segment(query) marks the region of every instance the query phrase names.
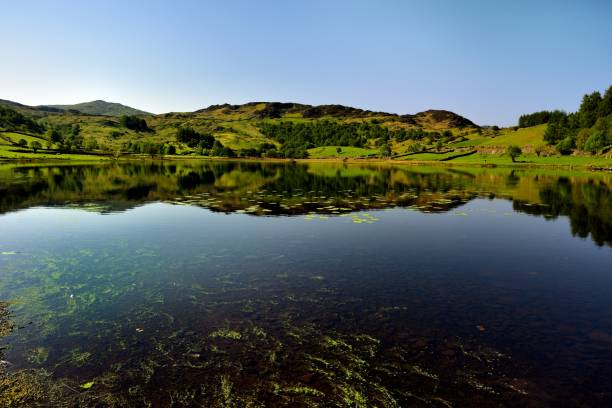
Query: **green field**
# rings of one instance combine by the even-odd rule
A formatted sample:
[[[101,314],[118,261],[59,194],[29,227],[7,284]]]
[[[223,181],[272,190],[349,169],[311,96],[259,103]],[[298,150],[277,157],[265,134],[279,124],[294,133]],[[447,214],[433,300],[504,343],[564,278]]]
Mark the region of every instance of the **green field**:
[[[349,158],[368,157],[377,156],[379,152],[378,149],[361,148],[349,146],[326,146],[308,149],[309,158]],[[336,150],[340,148],[340,153]]]

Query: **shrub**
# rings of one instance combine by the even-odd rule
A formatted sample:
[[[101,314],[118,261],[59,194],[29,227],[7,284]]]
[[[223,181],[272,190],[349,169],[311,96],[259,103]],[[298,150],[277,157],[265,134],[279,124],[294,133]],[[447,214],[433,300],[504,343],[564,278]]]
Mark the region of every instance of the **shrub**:
[[[586,141],[585,146],[585,150],[593,153],[604,148],[611,144],[611,142],[602,131],[593,131],[589,137]]]
[[[562,140],[555,146],[558,151],[563,155],[565,155],[570,154],[575,145],[574,141],[570,136],[566,137]]]

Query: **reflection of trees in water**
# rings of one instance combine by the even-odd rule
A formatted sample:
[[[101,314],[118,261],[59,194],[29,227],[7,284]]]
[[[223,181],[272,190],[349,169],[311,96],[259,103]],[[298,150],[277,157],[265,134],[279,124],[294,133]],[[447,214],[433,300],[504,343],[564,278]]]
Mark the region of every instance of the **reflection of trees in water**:
[[[566,215],[569,219],[573,235],[585,238],[590,234],[593,240],[600,246],[606,244],[612,246],[612,195],[607,184],[592,180],[586,180],[580,183],[574,182],[566,177],[560,177],[553,183],[548,183],[540,188],[539,193],[543,205],[536,205],[518,201],[514,201],[514,208],[519,211],[534,215],[544,216],[550,218],[555,218]]]
[[[309,165],[250,162],[152,162],[126,163],[90,166],[25,166],[14,168],[9,176],[0,174],[0,213],[38,205],[96,204],[99,211],[120,211],[151,201],[179,201],[220,211],[229,212],[248,209],[255,201],[261,211],[253,210],[250,214],[302,214],[310,211],[325,212],[322,207],[343,207],[345,211],[396,206],[414,206],[425,211],[448,211],[475,197],[494,197],[499,193],[514,200],[514,208],[525,213],[550,217],[569,216],[574,235],[585,237],[590,234],[599,245],[610,244],[612,224],[610,212],[610,195],[608,183],[587,178],[573,178],[549,176],[536,176],[524,183],[528,176],[514,170],[489,172],[482,174],[459,169],[447,169],[440,171],[422,171],[418,168],[377,167],[319,164]],[[525,201],[519,190],[530,189],[532,199]]]

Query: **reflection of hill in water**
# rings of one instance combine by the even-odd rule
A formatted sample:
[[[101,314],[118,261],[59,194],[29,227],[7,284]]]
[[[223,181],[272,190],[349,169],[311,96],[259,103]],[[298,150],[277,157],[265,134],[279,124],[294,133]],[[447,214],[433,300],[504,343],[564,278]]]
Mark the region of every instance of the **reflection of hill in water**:
[[[6,212],[37,206],[58,206],[76,208],[104,213],[123,211],[148,202],[158,201],[199,206],[221,212],[241,212],[257,215],[295,215],[311,213],[339,214],[357,210],[396,207],[411,207],[424,212],[442,212],[451,210],[474,198],[499,196],[513,200],[515,210],[534,215],[549,217],[569,216],[573,233],[582,237],[591,235],[598,244],[612,243],[612,216],[609,175],[595,174],[567,177],[544,171],[518,171],[506,169],[435,169],[419,167],[370,166],[318,163],[306,165],[246,162],[207,162],[129,163],[89,166],[25,166],[0,169],[0,212]]]

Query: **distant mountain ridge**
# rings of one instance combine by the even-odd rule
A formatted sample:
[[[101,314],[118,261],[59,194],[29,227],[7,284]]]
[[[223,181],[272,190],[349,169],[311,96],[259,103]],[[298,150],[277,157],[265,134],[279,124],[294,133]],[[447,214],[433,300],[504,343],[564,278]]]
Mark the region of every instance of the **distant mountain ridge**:
[[[78,111],[85,114],[109,116],[136,115],[151,115],[151,113],[134,108],[118,103],[109,102],[102,100],[94,100],[96,101],[86,102],[68,105],[41,105],[34,107],[40,110],[57,109],[68,111]]]
[[[430,128],[480,127],[472,121],[451,111],[443,110],[429,110],[412,114],[397,114],[378,111],[373,111],[336,104],[318,105],[278,102],[249,102],[242,104],[223,104],[211,105],[205,108],[189,112],[181,113],[200,116],[217,115],[237,115],[243,119],[279,119],[287,116],[298,115],[306,119],[316,119],[326,117],[341,119],[375,118],[403,123],[409,125]],[[166,117],[175,115],[179,112],[172,112],[155,115],[151,113],[118,103],[107,102],[102,100],[66,105],[59,104],[31,106],[8,100],[0,99],[0,104],[37,116],[58,113],[65,113],[104,116],[143,115]]]

